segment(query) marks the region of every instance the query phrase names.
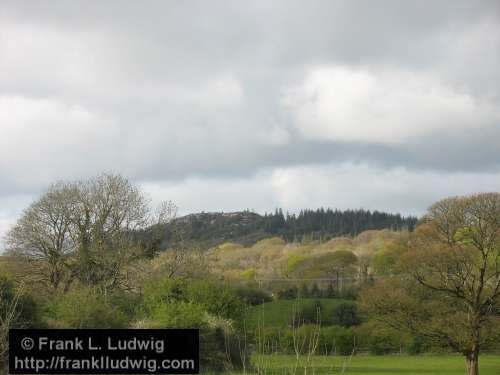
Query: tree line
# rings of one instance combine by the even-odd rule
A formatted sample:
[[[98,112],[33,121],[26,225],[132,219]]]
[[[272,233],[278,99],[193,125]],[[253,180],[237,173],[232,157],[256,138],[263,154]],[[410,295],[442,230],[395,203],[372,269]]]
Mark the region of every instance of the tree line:
[[[418,220],[416,217],[412,216],[405,217],[399,214],[395,214],[361,209],[355,210],[337,210],[320,208],[315,210],[309,209],[302,210],[297,214],[283,213],[283,209],[278,209],[273,213],[265,214],[263,220],[263,228],[267,233],[282,235],[284,239],[288,241],[301,240],[307,237],[314,239],[326,239],[346,235],[354,236],[364,231],[369,230],[387,229],[400,230],[404,229],[413,230]]]

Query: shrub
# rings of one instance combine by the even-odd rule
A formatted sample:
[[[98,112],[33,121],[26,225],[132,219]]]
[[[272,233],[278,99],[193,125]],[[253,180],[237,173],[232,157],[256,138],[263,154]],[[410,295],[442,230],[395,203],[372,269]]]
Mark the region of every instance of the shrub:
[[[201,372],[212,371],[219,373],[241,369],[243,368],[243,362],[245,361],[247,367],[249,364],[249,353],[240,340],[238,336],[225,332],[219,328],[204,328],[200,330],[200,366]]]
[[[425,342],[422,338],[417,336],[418,337],[414,337],[410,338],[409,342],[405,345],[405,348],[408,354],[412,355],[416,355],[421,354],[427,350],[429,349]]]
[[[186,286],[186,299],[190,302],[200,304],[210,314],[222,317],[236,320],[240,320],[242,317],[245,309],[245,305],[234,289],[231,288],[226,285],[222,285],[207,281],[199,280],[189,282]]]
[[[194,303],[182,301],[172,301],[172,302],[160,304],[151,310],[150,318],[152,321],[152,326],[156,328],[198,328],[202,327],[206,324],[204,308],[200,305]]]
[[[287,329],[284,335],[283,340],[283,347],[286,352],[291,353],[296,353],[297,351],[301,354],[314,353],[317,343],[319,326],[311,324],[305,324],[296,329]]]
[[[38,320],[36,306],[33,299],[30,296],[22,294],[20,290],[16,290],[15,284],[6,276],[0,274],[0,373],[6,373],[8,344],[8,332],[10,328],[22,328],[31,327],[37,324]]]
[[[324,298],[336,298],[338,295],[337,291],[334,289],[332,284],[330,283],[329,283],[326,289],[322,291],[322,294]]]
[[[119,309],[114,306],[102,295],[92,288],[80,288],[63,295],[57,296],[53,302],[48,307],[49,325],[58,328],[120,328],[126,326],[126,316]]]
[[[251,280],[255,279],[255,277],[257,273],[256,269],[254,267],[250,267],[241,272],[241,276],[245,279]]]
[[[132,293],[128,293],[123,291],[117,291],[112,292],[108,299],[110,304],[112,305],[125,315],[128,321],[132,321],[138,313],[138,309],[142,301],[141,296]]]
[[[39,324],[39,314],[37,306],[33,298],[29,295],[16,290],[16,285],[10,278],[4,275],[0,275],[0,317],[5,317],[15,304],[15,319],[10,323],[12,328],[18,327],[27,328],[32,327]]]
[[[261,289],[248,287],[241,287],[235,290],[238,297],[247,304],[253,306],[273,301],[271,295],[267,292]]]
[[[177,304],[181,302],[193,305],[197,305],[199,310],[205,311],[213,315],[231,319],[239,320],[243,314],[245,306],[243,302],[238,296],[235,291],[224,285],[218,285],[212,282],[200,280],[192,281],[188,282],[184,280],[174,280],[169,278],[150,284],[146,287],[143,307],[143,311],[146,315],[151,313],[162,305],[171,304]]]
[[[352,300],[356,300],[359,292],[359,289],[355,287],[348,287],[350,288],[345,288],[340,291],[337,292],[336,295],[337,298]]]
[[[283,350],[286,343],[284,341],[287,330],[284,330],[277,327],[267,326],[263,327],[258,327],[255,332],[252,332],[254,341],[256,346],[259,353],[264,353],[269,354],[279,352]]]
[[[332,312],[325,322],[326,323],[348,327],[356,325],[360,323],[360,319],[358,315],[358,311],[357,306],[355,302],[342,302],[334,307]]]
[[[292,325],[313,324],[320,323],[323,310],[323,306],[320,300],[315,300],[313,301],[306,301],[299,304],[297,309],[290,314],[289,319],[289,324]]]
[[[399,346],[394,341],[392,337],[385,335],[374,335],[369,338],[369,349],[371,354],[378,355],[383,355],[388,354],[397,350]]]
[[[277,293],[277,298],[280,299],[296,299],[298,296],[299,291],[297,287],[293,286],[293,287],[285,289],[279,290]]]
[[[200,369],[203,371],[210,370],[220,372],[226,370],[227,364],[227,360],[225,348],[224,334],[221,329],[207,329],[200,330]]]
[[[356,339],[354,333],[352,329],[339,326],[328,326],[330,327],[325,327],[321,330],[319,343],[318,348],[319,352],[324,354],[329,353],[327,354],[335,353],[343,355],[348,355],[352,353],[356,346]]]
[[[285,352],[294,353],[298,350],[300,354],[306,354],[312,352],[312,354],[330,354],[335,353],[343,355],[348,355],[352,353],[356,345],[356,339],[352,329],[339,326],[320,327],[313,324],[305,324],[295,330],[287,329],[282,336],[282,347]]]

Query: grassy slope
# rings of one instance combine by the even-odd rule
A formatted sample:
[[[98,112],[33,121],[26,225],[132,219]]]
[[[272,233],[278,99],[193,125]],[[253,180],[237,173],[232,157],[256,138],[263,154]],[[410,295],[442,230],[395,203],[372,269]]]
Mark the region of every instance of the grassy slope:
[[[317,300],[321,301],[324,311],[320,312],[323,316],[327,315],[334,307],[345,300],[339,299],[317,298],[303,298],[305,299],[293,300],[279,300],[252,307],[248,311],[246,319],[247,325],[252,328],[263,323],[264,326],[281,327],[286,327],[289,323],[288,319],[293,310],[305,304],[311,304]]]
[[[367,375],[381,375],[390,374],[413,375],[462,375],[465,371],[465,364],[463,358],[458,355],[451,355],[435,356],[431,355],[417,356],[361,356],[354,356],[350,362],[348,358],[342,357],[336,357],[316,356],[312,357],[313,368],[308,369],[307,374],[341,374],[344,363],[346,367],[344,374]],[[296,362],[294,356],[286,355],[267,355],[260,358],[254,356],[254,363],[262,363],[263,374],[291,374]],[[480,375],[500,375],[500,355],[483,355],[480,359]],[[296,375],[304,373],[304,368],[298,367]]]

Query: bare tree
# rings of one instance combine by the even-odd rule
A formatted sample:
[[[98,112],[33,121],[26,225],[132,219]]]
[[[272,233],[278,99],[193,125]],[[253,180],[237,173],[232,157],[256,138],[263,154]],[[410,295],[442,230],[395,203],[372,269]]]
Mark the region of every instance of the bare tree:
[[[52,289],[57,289],[64,278],[66,289],[74,278],[86,285],[98,285],[108,289],[118,285],[124,265],[133,260],[138,252],[134,246],[133,233],[138,229],[146,227],[150,222],[149,213],[149,202],[139,188],[120,175],[103,174],[89,180],[71,183],[60,183],[53,186],[26,210],[7,236],[8,251],[12,254],[25,256],[42,262],[48,266],[39,268],[46,271],[46,278]]]
[[[75,192],[70,203],[72,210],[72,224],[70,232],[77,249],[78,259],[77,265],[72,271],[82,283],[89,285],[96,285],[106,280],[113,286],[116,282],[123,262],[129,257],[132,243],[132,232],[143,227],[148,224],[149,203],[140,190],[123,177],[118,175],[103,174],[93,179],[73,184]]]
[[[16,224],[6,235],[7,253],[12,255],[23,256],[37,260],[41,266],[36,268],[42,272],[39,280],[46,283],[54,290],[58,289],[64,277],[69,256],[75,247],[70,235],[70,231],[72,223],[72,213],[67,203],[72,194],[72,189],[65,184],[56,184],[25,210]]]

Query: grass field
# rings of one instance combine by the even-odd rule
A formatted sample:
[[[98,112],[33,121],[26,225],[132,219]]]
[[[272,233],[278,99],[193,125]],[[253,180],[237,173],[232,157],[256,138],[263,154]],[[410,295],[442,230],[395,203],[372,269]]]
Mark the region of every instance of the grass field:
[[[307,369],[305,372],[306,359],[303,357],[296,367],[296,361],[294,356],[286,355],[265,355],[254,357],[254,363],[261,369],[260,374],[293,374],[297,375],[308,374],[315,374],[319,375],[328,374],[379,375],[391,374],[412,375],[463,375],[465,371],[464,359],[458,355],[389,356],[377,356],[363,355],[355,356],[351,359],[344,357],[313,356]],[[500,355],[483,355],[480,359],[480,375],[500,375]]]
[[[340,299],[318,298],[302,298],[298,300],[277,300],[252,307],[248,312],[246,317],[248,326],[251,327],[255,327],[259,325],[277,327],[285,327],[290,324],[289,320],[294,308],[297,309],[304,305],[312,304],[316,301],[321,301],[323,311],[321,312],[322,316],[328,315],[334,307],[341,303],[347,301]]]
[[[358,355],[351,358],[340,356],[312,356],[308,363],[307,356],[302,355],[299,361],[292,355],[274,354],[272,355],[257,355],[253,357],[254,372],[248,371],[248,373],[275,375],[300,375],[304,374],[313,375],[339,374],[368,375],[389,375],[393,374],[410,375],[465,375],[465,361],[461,355],[423,355],[419,356],[397,355],[376,356],[370,355]],[[251,308],[247,314],[247,323],[249,327],[263,326],[286,327],[289,323],[289,317],[295,307],[305,304],[312,304],[316,299],[289,300],[278,300]],[[500,355],[481,355],[480,362],[480,375],[500,375]],[[346,300],[334,299],[320,299],[324,310],[321,314],[327,314],[337,305]]]

